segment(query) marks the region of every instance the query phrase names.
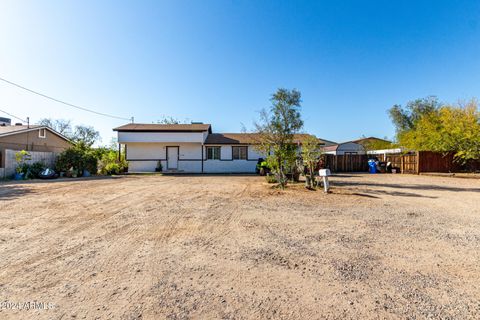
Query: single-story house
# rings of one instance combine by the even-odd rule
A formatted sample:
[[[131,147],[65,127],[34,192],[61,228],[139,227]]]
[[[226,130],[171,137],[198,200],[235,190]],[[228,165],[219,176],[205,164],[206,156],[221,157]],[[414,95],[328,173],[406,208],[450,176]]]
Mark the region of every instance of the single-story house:
[[[201,173],[254,173],[259,158],[266,158],[255,147],[258,142],[256,133],[213,133],[211,125],[202,123],[182,124],[143,124],[131,123],[113,129],[118,134],[118,143],[124,146],[129,172],[154,172],[160,162],[163,171]],[[303,139],[307,138],[308,134],[297,134],[294,142],[300,146]]]
[[[72,146],[72,144],[70,140],[61,134],[46,126],[38,125],[29,125],[17,124],[11,126],[9,122],[3,121],[0,124],[0,169],[5,167],[5,149],[18,150],[52,152],[59,153]]]

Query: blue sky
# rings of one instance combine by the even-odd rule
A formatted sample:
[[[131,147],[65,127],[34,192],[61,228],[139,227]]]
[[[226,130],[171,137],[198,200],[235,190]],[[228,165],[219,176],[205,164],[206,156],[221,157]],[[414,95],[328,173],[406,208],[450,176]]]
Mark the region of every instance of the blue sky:
[[[2,0],[0,4],[0,76],[30,88],[69,102],[127,118],[134,116],[136,122],[150,123],[167,116],[211,123],[215,132],[240,132],[243,123],[250,130],[260,108],[269,107],[269,96],[279,87],[296,88],[303,93],[302,113],[305,121],[305,131],[326,139],[344,142],[365,135],[394,137],[394,130],[385,111],[394,104],[403,104],[415,98],[436,95],[444,102],[454,102],[480,96],[480,1],[179,1],[38,1]],[[0,82],[0,108],[21,117],[30,116],[32,123],[44,117],[71,119],[74,123],[92,125],[101,132],[104,145],[115,135],[110,129],[126,122],[94,115],[55,103]]]

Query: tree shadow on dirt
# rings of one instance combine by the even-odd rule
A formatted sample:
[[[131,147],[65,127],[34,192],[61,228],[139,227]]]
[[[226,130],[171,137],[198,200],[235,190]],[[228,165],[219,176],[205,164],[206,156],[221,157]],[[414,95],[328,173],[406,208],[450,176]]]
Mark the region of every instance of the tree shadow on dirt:
[[[62,183],[61,182],[67,183],[70,182],[85,182],[99,180],[109,180],[120,179],[127,176],[123,175],[119,175],[117,176],[96,176],[84,177],[70,178],[62,177],[64,178],[46,179],[20,180],[21,181],[13,180],[3,182],[0,182],[0,188],[6,187],[7,188],[14,186],[22,185],[37,184]]]
[[[480,188],[468,188],[456,187],[437,185],[421,185],[415,184],[417,185],[405,184],[406,185],[398,184],[371,183],[360,182],[342,181],[335,181],[331,183],[337,186],[354,187],[370,187],[391,188],[396,189],[419,190],[442,191],[467,192],[480,192]],[[381,192],[387,192],[386,190]]]
[[[344,195],[351,195],[363,197],[368,198],[372,198],[377,199],[382,198],[376,195],[385,195],[403,197],[413,197],[426,198],[435,199],[439,197],[422,195],[417,193],[413,193],[397,191],[389,191],[381,190],[369,189],[365,189],[360,192],[355,191],[355,192],[343,194]]]
[[[0,186],[0,200],[11,200],[16,199],[25,195],[32,193],[32,190],[21,185],[3,185],[5,186]]]

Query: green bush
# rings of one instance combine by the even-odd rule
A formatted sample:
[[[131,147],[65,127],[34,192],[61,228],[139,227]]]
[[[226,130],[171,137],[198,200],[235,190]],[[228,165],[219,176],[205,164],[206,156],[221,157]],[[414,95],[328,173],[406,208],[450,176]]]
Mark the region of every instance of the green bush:
[[[26,178],[30,178],[27,176],[31,176],[33,178],[38,178],[40,173],[45,169],[45,165],[41,162],[35,162],[29,166],[28,171],[26,175]]]
[[[127,162],[123,159],[119,160],[117,151],[112,149],[107,149],[103,153],[99,162],[99,170],[100,174],[109,175],[116,174],[124,173],[127,167]]]
[[[86,170],[93,174],[97,174],[97,165],[98,159],[96,155],[92,149],[81,143],[80,143],[62,152],[58,157],[56,162],[55,169],[60,172],[75,171],[80,175]]]
[[[88,170],[91,174],[97,174],[97,173],[105,175],[118,174],[125,172],[127,167],[127,163],[124,159],[120,160],[118,158],[118,153],[116,150],[104,147],[94,148],[89,147],[82,143],[78,143],[78,144],[62,152],[57,159],[56,166],[56,170],[60,172],[65,172],[67,176],[81,176],[84,170]]]
[[[16,172],[19,173],[23,173],[25,179],[33,179],[38,178],[40,173],[45,169],[45,165],[41,162],[36,162],[32,164],[29,164],[25,162],[24,162],[17,166]]]

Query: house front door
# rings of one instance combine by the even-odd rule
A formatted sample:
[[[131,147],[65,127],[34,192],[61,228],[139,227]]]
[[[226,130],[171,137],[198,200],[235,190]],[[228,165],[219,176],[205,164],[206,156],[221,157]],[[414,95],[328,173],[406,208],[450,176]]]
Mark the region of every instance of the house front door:
[[[178,169],[179,148],[180,147],[167,147],[167,169],[171,170],[175,170]]]

